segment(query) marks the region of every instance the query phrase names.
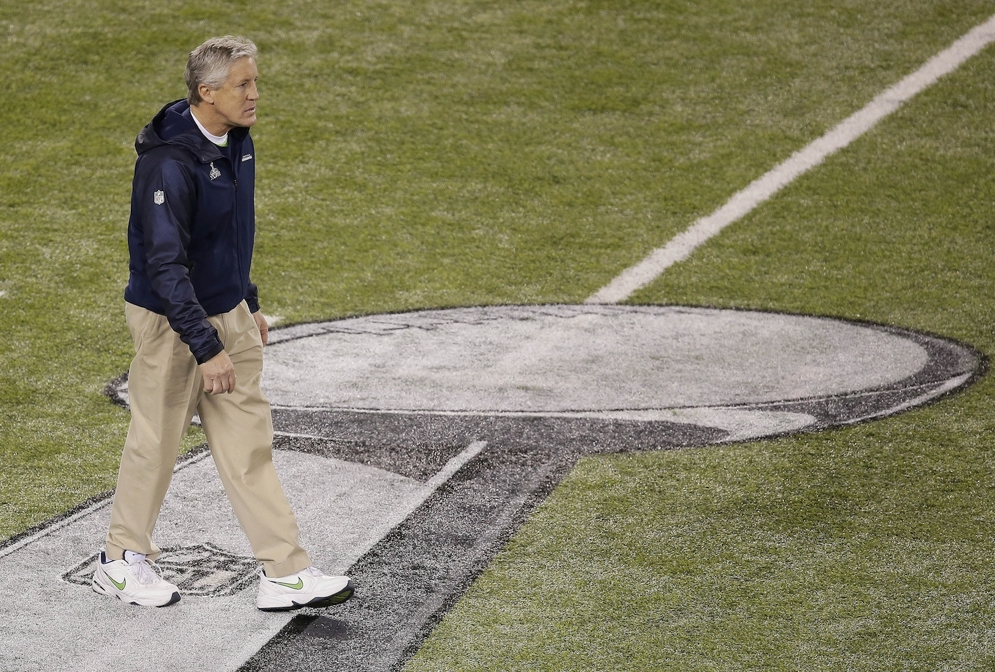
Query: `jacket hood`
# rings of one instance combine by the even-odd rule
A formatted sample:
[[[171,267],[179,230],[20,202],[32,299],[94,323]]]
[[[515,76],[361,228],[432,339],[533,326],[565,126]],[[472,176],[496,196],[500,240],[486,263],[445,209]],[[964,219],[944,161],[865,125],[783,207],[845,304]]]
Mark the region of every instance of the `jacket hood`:
[[[220,149],[206,138],[200,131],[192,117],[189,103],[184,98],[165,105],[137,136],[135,143],[136,152],[140,155],[150,150],[163,145],[174,145],[185,147],[202,162],[214,161],[222,156]],[[229,132],[236,137],[247,135],[249,129],[237,128]]]

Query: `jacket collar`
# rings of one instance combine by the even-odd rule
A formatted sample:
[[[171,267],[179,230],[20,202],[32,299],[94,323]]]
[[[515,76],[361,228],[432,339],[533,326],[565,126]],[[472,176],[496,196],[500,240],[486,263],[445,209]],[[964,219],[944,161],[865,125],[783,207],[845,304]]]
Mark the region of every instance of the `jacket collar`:
[[[167,104],[163,107],[150,123],[145,126],[136,138],[135,147],[138,154],[142,154],[151,149],[166,144],[180,146],[189,150],[200,162],[205,163],[220,159],[224,156],[220,148],[211,142],[202,134],[192,117],[189,104],[184,98]],[[241,142],[249,133],[249,128],[234,128],[229,133],[229,142]]]

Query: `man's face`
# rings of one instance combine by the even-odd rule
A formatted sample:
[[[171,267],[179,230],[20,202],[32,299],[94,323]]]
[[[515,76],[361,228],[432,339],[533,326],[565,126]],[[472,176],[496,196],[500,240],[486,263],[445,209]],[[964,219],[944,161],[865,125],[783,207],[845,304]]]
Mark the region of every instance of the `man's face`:
[[[250,127],[256,123],[256,102],[259,97],[257,86],[258,72],[255,61],[250,57],[244,57],[232,62],[227,81],[218,89],[211,91],[215,111],[219,120],[223,122],[229,129],[237,127]]]

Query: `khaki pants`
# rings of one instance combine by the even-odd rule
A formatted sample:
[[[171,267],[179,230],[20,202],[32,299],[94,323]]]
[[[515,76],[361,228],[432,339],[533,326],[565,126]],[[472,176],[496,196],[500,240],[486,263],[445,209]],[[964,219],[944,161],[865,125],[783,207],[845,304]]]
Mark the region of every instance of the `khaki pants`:
[[[222,483],[236,515],[268,577],[293,574],[312,564],[299,542],[298,526],[271,461],[273,431],[269,403],[260,390],[264,346],[245,301],[232,311],[207,318],[217,330],[236,371],[237,382],[233,393],[213,395],[203,393],[203,380],[195,359],[165,317],[126,302],[126,318],[137,351],[129,372],[129,396],[132,418],[122,457],[106,545],[107,557],[120,560],[126,550],[145,554],[154,560],[161,550],[152,542],[152,535],[175,465],[180,441],[195,412],[199,414]]]

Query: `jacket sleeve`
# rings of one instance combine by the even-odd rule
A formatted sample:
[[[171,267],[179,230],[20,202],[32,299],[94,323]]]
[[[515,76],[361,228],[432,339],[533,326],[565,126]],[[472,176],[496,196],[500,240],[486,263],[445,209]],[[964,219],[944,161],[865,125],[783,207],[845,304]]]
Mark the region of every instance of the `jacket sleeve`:
[[[224,347],[215,328],[208,322],[206,312],[198,301],[191,282],[188,254],[192,221],[197,198],[195,181],[188,168],[176,160],[149,156],[142,163],[135,187],[140,204],[147,272],[152,288],[160,297],[170,326],[190,349],[199,365],[223,351]]]

